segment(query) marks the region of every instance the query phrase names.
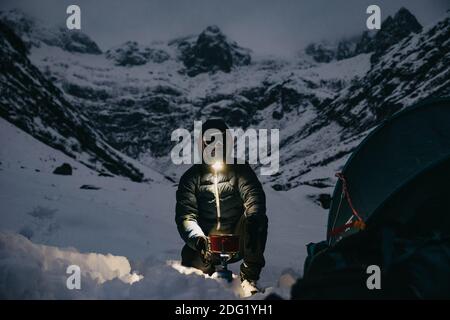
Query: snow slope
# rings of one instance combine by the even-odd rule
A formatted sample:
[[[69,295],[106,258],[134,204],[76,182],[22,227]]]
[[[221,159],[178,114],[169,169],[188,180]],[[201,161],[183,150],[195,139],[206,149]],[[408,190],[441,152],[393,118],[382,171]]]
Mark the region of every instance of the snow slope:
[[[27,50],[25,45],[10,28],[0,22],[0,116],[19,127],[53,148],[64,151],[68,155],[101,173],[117,174],[122,176],[126,176],[135,181],[141,181],[147,179],[143,173],[131,164],[128,157],[124,156],[105,142],[101,134],[90,125],[88,120],[80,111],[65,100],[62,93],[30,62],[26,55]]]
[[[236,298],[240,294],[235,283],[230,287],[212,279],[207,279],[179,265],[180,252],[183,242],[178,236],[174,220],[175,187],[164,180],[159,183],[136,183],[120,177],[101,177],[95,172],[62,153],[47,146],[4,120],[0,118],[0,134],[3,146],[0,150],[0,201],[2,205],[0,224],[0,296],[11,298],[155,298],[169,299]],[[267,265],[262,273],[261,284],[286,296],[293,277],[301,274],[303,261],[306,255],[305,243],[324,239],[326,227],[326,211],[309,199],[307,195],[316,193],[314,188],[305,186],[285,192],[276,192],[266,187],[269,221],[269,237],[266,252]],[[69,291],[65,285],[66,276],[65,269],[69,264],[81,264],[82,274],[82,290]],[[76,169],[72,176],[59,176],[51,173],[55,163],[70,162]],[[79,189],[83,185],[90,185],[101,189]],[[234,264],[231,268],[236,272],[240,265]],[[134,272],[144,277],[138,281],[131,282],[138,279]]]

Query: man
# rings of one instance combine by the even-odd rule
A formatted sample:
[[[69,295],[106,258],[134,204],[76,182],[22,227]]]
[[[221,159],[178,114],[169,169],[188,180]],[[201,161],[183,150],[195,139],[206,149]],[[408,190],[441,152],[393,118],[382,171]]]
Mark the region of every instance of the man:
[[[257,283],[261,271],[265,264],[264,252],[267,236],[267,230],[268,222],[266,214],[265,193],[255,173],[248,164],[237,164],[235,159],[234,164],[224,164],[222,170],[215,172],[202,156],[203,163],[194,165],[184,173],[180,180],[176,196],[176,222],[178,230],[182,238],[186,243],[182,250],[182,265],[199,269],[211,275],[215,272],[215,266],[220,263],[216,256],[212,255],[208,249],[208,236],[212,234],[238,234],[240,238],[240,253],[229,262],[243,261],[240,268],[241,284],[245,295],[250,295],[258,292]],[[205,122],[202,127],[202,150],[215,140],[206,138],[205,132],[217,132],[222,135],[223,149],[223,161],[226,157],[228,137],[225,130],[229,129],[221,119],[213,119]],[[217,192],[219,200],[220,216],[218,218],[214,181],[217,173]]]

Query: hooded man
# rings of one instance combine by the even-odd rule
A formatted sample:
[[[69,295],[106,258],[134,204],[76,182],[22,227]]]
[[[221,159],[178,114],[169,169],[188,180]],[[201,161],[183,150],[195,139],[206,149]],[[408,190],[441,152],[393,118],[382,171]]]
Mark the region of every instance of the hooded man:
[[[176,224],[181,237],[186,243],[181,252],[182,260],[182,265],[199,269],[210,275],[215,272],[215,266],[221,263],[218,258],[210,253],[208,247],[208,236],[214,234],[236,234],[240,236],[240,253],[229,262],[243,261],[240,267],[241,284],[245,295],[250,295],[259,291],[256,283],[265,264],[264,252],[267,236],[268,220],[266,214],[266,199],[262,186],[254,172],[248,164],[238,164],[235,158],[233,164],[225,163],[226,154],[230,151],[227,147],[230,143],[230,139],[226,131],[228,127],[221,119],[212,119],[205,122],[202,127],[202,151],[214,144],[216,150],[222,151],[222,160],[223,166],[220,171],[216,171],[205,158],[203,151],[202,164],[195,164],[185,172],[180,180],[176,194]],[[217,174],[217,191],[219,200],[220,216],[218,217],[214,182]],[[212,156],[220,156],[215,154],[213,149]]]

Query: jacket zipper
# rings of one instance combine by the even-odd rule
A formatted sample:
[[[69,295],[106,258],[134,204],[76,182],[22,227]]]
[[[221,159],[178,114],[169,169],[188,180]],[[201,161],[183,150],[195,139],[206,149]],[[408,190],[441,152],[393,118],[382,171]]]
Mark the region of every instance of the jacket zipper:
[[[217,230],[220,230],[221,226],[220,219],[221,219],[220,202],[219,194],[218,189],[218,176],[216,172],[214,175],[214,192],[216,203],[216,207],[217,225]]]

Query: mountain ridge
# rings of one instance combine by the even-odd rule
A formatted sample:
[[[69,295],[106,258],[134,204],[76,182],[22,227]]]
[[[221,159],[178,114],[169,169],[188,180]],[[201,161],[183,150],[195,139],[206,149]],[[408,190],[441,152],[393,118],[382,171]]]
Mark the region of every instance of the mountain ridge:
[[[105,53],[97,55],[73,53],[45,44],[30,49],[29,57],[36,66],[64,92],[65,98],[87,116],[97,131],[102,132],[109,144],[127,155],[176,179],[184,169],[170,164],[170,133],[177,128],[192,130],[193,121],[221,116],[231,127],[251,128],[281,128],[280,155],[281,169],[278,175],[261,179],[278,190],[288,190],[302,184],[333,186],[334,172],[339,171],[351,151],[372,128],[394,112],[432,95],[442,96],[448,94],[448,30],[448,17],[416,33],[410,32],[395,44],[385,48],[377,59],[373,59],[375,52],[363,53],[349,58],[322,63],[298,60],[257,59],[253,57],[238,65],[229,64],[229,53],[224,55],[226,64],[223,70],[217,65],[209,65],[195,55],[193,69],[200,68],[203,72],[188,74],[180,45],[193,51],[200,36],[193,35],[147,46],[136,44],[130,54],[144,55],[146,47],[164,50],[170,57],[161,61],[153,61],[143,56],[144,63],[121,66]],[[211,28],[212,43],[216,35],[221,45],[226,38],[225,52],[233,41],[221,35],[220,29]],[[406,13],[398,13],[397,19]]]
[[[367,30],[358,35],[334,42],[321,42],[309,44],[305,49],[306,54],[312,56],[315,61],[320,62],[329,62],[333,60],[340,60],[350,58],[363,53],[373,53],[372,58],[372,62],[376,62],[377,58],[383,54],[389,47],[393,45],[412,34],[421,32],[423,27],[417,20],[415,16],[406,8],[402,7],[396,12],[394,16],[389,16],[382,22],[380,30]]]
[[[104,141],[102,136],[93,129],[85,116],[72,107],[63,97],[63,93],[53,86],[29,60],[26,56],[26,45],[6,26],[0,21],[0,68],[2,72],[0,76],[0,116],[39,140],[76,159],[88,167],[102,173],[106,172],[127,177],[134,181],[142,181],[144,177],[143,173],[122,157],[117,151],[113,149]]]

